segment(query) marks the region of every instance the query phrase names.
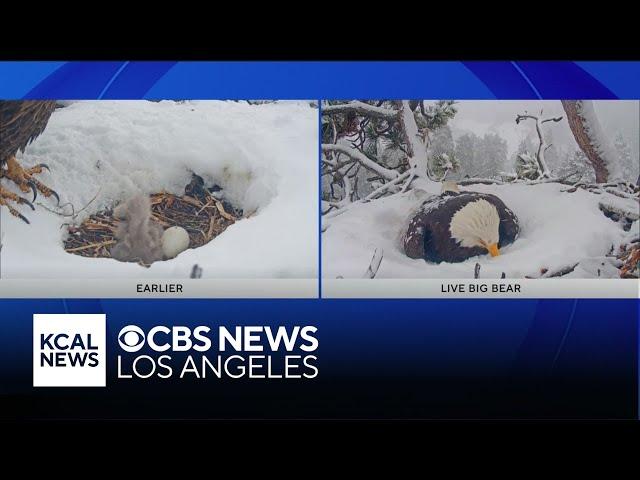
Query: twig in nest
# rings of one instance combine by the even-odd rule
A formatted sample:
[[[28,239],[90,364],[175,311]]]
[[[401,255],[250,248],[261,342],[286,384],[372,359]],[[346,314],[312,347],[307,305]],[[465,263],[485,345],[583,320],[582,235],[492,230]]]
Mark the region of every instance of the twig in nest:
[[[36,205],[52,213],[62,217],[68,217],[75,218],[76,217],[74,206],[69,202],[63,204],[57,207],[57,209],[53,209],[44,204],[40,202],[36,202]],[[68,206],[71,206],[72,213],[70,214],[65,213],[61,210]]]
[[[201,202],[194,198],[186,195],[185,195],[181,197],[181,200],[194,206],[199,207],[203,205]]]
[[[223,204],[221,202],[208,192],[207,193],[209,198],[214,202],[217,209],[221,216],[222,215],[225,219],[236,222],[237,218],[236,217],[232,215],[225,211]]]
[[[576,264],[566,266],[555,271],[550,273],[547,273],[544,277],[544,278],[548,278],[559,277],[566,275],[574,271],[576,267],[577,267],[579,263],[574,263]]]
[[[211,206],[211,202],[209,200],[196,214],[196,216],[199,216],[202,211],[203,211],[210,206]]]
[[[198,264],[194,264],[191,271],[190,278],[193,279],[198,279],[202,277],[202,273],[203,271],[201,267],[200,268]]]
[[[564,266],[557,269],[553,270],[546,268],[542,268],[539,275],[528,275],[524,278],[533,279],[552,278],[556,277],[560,277],[568,274],[574,271],[579,264],[579,262],[569,265]]]
[[[631,243],[629,248],[624,251],[617,257],[622,263],[620,270],[620,278],[640,278],[640,245],[636,243]]]
[[[88,203],[82,208],[76,212],[74,205],[70,202],[65,203],[59,206],[57,210],[52,209],[45,205],[39,202],[36,203],[46,210],[59,216],[65,217],[69,217],[75,219],[79,214],[85,210],[94,202],[101,192],[102,188],[101,186],[98,191]],[[66,214],[61,211],[67,206],[71,206],[71,214]]]
[[[215,219],[213,218],[211,218],[208,232],[206,238],[209,239],[212,237],[214,231],[215,223]]]
[[[97,243],[90,244],[79,247],[69,249],[65,249],[68,253],[85,250],[91,248],[103,247],[106,246],[111,245],[116,243],[115,239],[110,241],[108,241]]]
[[[226,212],[221,202],[216,200],[216,207],[220,214],[226,219],[231,221],[235,221],[236,217]]]
[[[364,278],[374,279],[378,271],[383,258],[384,253],[382,248],[375,248],[374,254],[365,274]]]

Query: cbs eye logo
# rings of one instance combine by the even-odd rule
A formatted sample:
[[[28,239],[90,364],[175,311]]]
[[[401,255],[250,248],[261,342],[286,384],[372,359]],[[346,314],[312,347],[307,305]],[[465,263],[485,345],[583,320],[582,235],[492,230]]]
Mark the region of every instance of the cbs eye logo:
[[[145,340],[144,332],[138,327],[134,325],[129,325],[122,328],[119,334],[118,339],[119,344],[122,349],[127,352],[137,352],[143,347]]]

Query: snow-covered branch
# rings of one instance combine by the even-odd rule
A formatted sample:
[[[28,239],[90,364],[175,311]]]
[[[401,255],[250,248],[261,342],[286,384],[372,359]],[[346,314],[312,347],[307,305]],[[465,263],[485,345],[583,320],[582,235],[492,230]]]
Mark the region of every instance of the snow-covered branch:
[[[322,144],[322,152],[335,152],[343,154],[359,162],[364,167],[376,173],[383,178],[387,180],[392,180],[398,177],[399,173],[394,170],[386,168],[372,160],[357,149],[349,147],[345,145],[335,144]]]
[[[468,178],[470,179],[465,179],[457,181],[457,184],[463,186],[477,184],[490,184],[503,185],[505,182],[499,180],[488,178]]]
[[[599,204],[599,208],[604,212],[616,217],[617,219],[621,219],[625,218],[632,222],[636,221],[640,219],[640,215],[637,209],[632,210],[630,209],[626,209],[620,206],[612,204],[611,202],[601,201]]]
[[[392,187],[398,184],[409,177],[411,171],[406,171],[395,179],[388,182],[384,184],[380,187],[373,191],[364,198],[363,202],[369,201],[376,198],[388,190]]]
[[[558,123],[556,122],[560,122],[563,118],[562,116],[558,117],[551,117],[543,120],[542,119],[540,123],[544,123],[552,121]]]
[[[420,135],[410,103],[407,99],[399,102],[400,110],[400,119],[402,126],[402,130],[407,147],[407,152],[409,159],[409,163],[413,171],[414,176],[428,179],[428,159],[426,146]]]
[[[344,202],[344,200],[340,202],[323,202],[334,208],[334,211],[326,210],[324,213],[323,222],[342,214],[348,210],[354,205],[360,203],[366,203],[377,198],[389,190],[390,190],[409,177],[411,171],[407,171],[400,175],[396,178],[384,184],[362,199],[357,201]],[[328,224],[324,224],[327,228]]]
[[[639,201],[640,199],[636,193],[636,195],[621,191],[614,188],[608,187],[604,189],[606,192],[619,197],[621,198],[630,199],[637,201]]]
[[[533,180],[523,182],[528,185],[534,185],[548,183],[567,183],[567,179],[577,174],[579,172],[571,172],[571,173],[564,175],[560,177],[554,177],[544,178],[537,180]],[[572,184],[574,183],[569,183]]]
[[[542,178],[538,180],[517,180],[506,182],[500,180],[488,178],[469,178],[457,181],[457,184],[463,186],[477,184],[499,185],[514,184],[535,185],[549,183],[566,183],[567,179],[574,175],[578,172],[570,172],[572,173],[558,177]]]
[[[349,112],[354,112],[360,115],[368,116],[386,119],[390,120],[398,117],[398,111],[381,107],[370,105],[360,101],[352,101],[347,103],[334,105],[322,105],[322,114],[332,115]]]

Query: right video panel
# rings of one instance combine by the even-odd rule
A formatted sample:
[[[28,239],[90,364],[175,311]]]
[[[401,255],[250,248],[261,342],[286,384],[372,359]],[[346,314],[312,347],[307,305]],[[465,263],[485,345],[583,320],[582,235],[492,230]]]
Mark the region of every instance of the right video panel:
[[[639,235],[639,102],[586,100],[524,101],[410,100],[335,100],[322,102],[322,270],[324,280],[361,279],[638,279]]]

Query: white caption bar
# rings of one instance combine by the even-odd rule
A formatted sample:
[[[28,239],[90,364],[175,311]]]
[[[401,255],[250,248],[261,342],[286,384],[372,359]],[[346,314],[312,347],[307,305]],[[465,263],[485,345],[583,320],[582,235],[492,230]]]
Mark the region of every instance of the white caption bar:
[[[324,279],[322,285],[322,298],[640,298],[640,281],[633,279],[530,279],[508,280],[402,279]]]
[[[0,284],[0,298],[318,298],[318,279],[229,279],[145,280],[117,279],[112,280],[102,279],[74,279],[70,280],[50,279],[1,279]]]

